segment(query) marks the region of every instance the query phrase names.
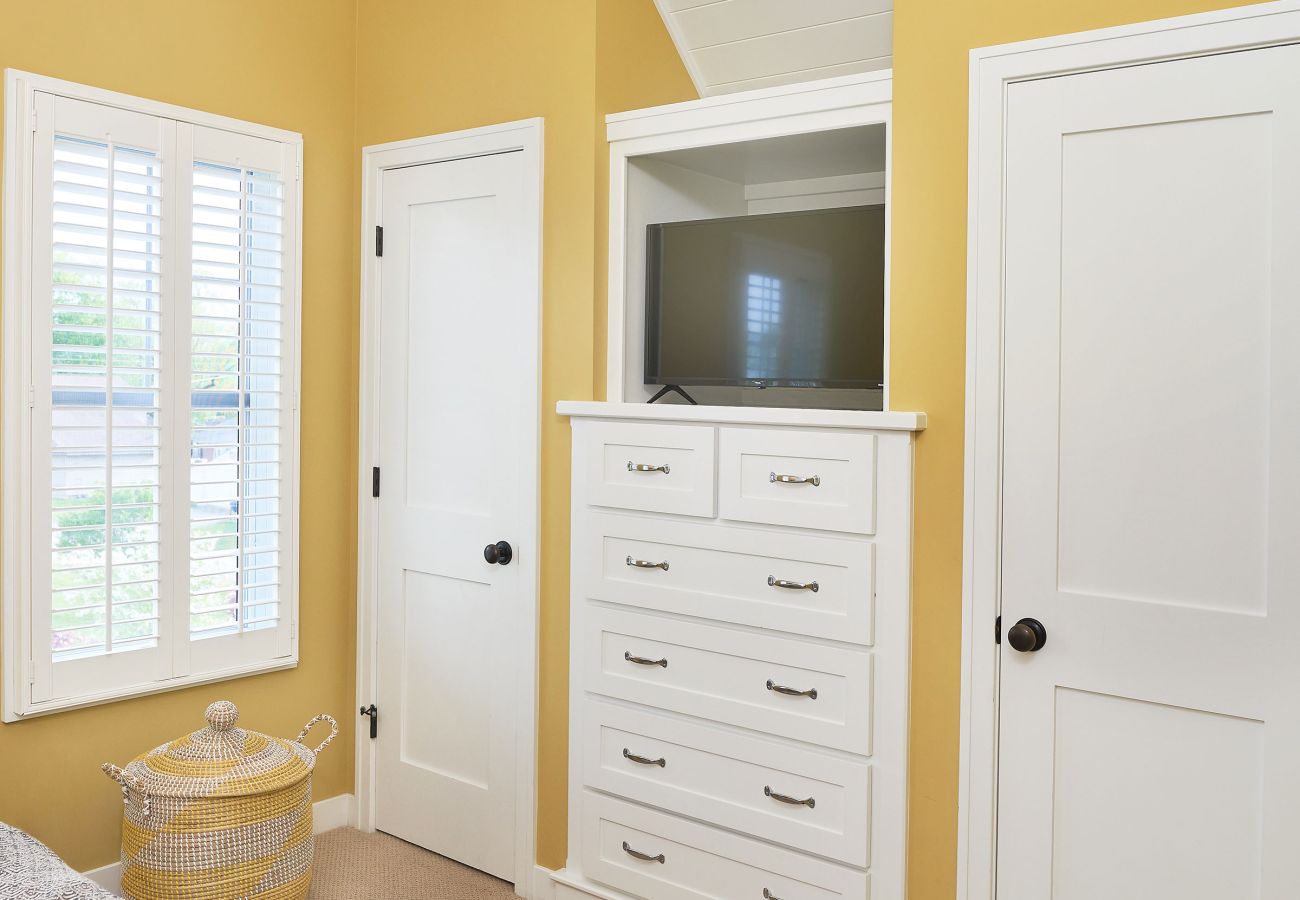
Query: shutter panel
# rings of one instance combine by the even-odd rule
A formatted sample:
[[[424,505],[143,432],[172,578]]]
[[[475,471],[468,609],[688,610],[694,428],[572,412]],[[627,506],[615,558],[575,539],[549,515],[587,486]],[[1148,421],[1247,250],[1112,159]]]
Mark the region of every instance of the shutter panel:
[[[189,611],[192,666],[219,653],[237,659],[289,653],[286,597],[288,530],[288,481],[285,470],[293,419],[288,405],[286,286],[287,194],[285,152],[281,144],[196,126],[193,136],[191,333]],[[226,649],[207,648],[209,641]]]
[[[48,181],[33,186],[49,222],[46,235],[34,234],[35,269],[49,274],[49,281],[36,285],[32,323],[48,348],[48,356],[35,355],[44,383],[36,400],[44,425],[33,442],[43,490],[34,496],[49,527],[48,557],[34,581],[33,611],[49,661],[37,690],[57,697],[151,680],[166,674],[167,661],[162,630],[164,487],[164,282],[164,159],[172,125],[156,118],[60,98],[49,102],[48,131],[36,137],[47,149]]]

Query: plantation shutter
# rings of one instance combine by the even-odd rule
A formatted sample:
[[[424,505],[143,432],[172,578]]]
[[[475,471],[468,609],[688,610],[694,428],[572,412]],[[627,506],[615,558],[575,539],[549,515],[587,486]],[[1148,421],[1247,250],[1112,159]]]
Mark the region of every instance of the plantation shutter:
[[[11,669],[23,681],[22,709],[40,711],[292,664],[296,647],[296,399],[299,267],[299,144],[39,91],[32,93],[28,270],[20,327],[26,336],[25,440],[16,445],[31,479],[20,559],[26,560],[20,618],[26,660]],[[6,385],[6,402],[15,402],[20,387]]]
[[[170,441],[163,407],[165,346],[173,328],[163,309],[166,243],[163,228],[173,187],[167,183],[174,131],[172,122],[123,110],[44,95],[38,97],[37,172],[33,186],[37,216],[33,265],[33,414],[38,423],[33,448],[33,532],[49,539],[38,551],[33,573],[33,636],[45,653],[37,658],[37,688],[52,697],[101,691],[170,674],[168,636],[162,628],[169,509],[166,502],[171,473],[165,463]]]
[[[232,658],[244,661],[289,653],[291,636],[283,589],[292,484],[285,463],[293,429],[290,354],[291,306],[285,303],[285,275],[297,249],[287,213],[286,195],[295,177],[296,158],[279,143],[204,127],[191,128],[191,276],[188,372],[189,476],[187,622],[192,667],[204,668]]]

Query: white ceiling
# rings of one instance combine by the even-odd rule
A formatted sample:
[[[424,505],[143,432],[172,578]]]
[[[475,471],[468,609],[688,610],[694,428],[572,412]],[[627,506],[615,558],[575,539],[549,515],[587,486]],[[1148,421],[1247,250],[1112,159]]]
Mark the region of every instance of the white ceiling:
[[[749,185],[880,172],[885,171],[885,125],[870,125],[840,129],[656,153],[653,157],[685,168],[734,182]]]
[[[656,0],[657,7],[700,94],[706,96],[888,68],[892,66],[892,0]]]

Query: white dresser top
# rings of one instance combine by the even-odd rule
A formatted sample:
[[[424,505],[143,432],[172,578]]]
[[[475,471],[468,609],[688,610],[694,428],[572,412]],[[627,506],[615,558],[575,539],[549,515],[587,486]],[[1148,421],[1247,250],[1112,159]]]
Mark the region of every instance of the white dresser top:
[[[753,425],[823,427],[905,431],[920,431],[926,428],[926,414],[921,412],[877,411],[751,407],[695,406],[683,404],[659,405],[586,401],[558,401],[557,414],[573,417],[681,422],[702,422]]]

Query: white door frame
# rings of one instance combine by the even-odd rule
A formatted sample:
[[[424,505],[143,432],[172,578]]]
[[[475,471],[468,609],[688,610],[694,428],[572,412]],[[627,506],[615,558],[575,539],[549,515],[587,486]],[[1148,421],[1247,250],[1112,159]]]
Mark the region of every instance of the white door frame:
[[[536,239],[530,244],[531,258],[520,262],[534,272],[535,292],[530,325],[537,336],[532,364],[537,373],[536,421],[527,432],[522,457],[533,461],[524,474],[529,506],[524,515],[525,527],[516,544],[529,550],[518,557],[525,594],[513,634],[501,636],[510,643],[520,668],[517,691],[515,893],[528,898],[533,878],[535,847],[538,613],[539,609],[540,386],[542,202],[543,180],[543,118],[532,119],[365,147],[362,151],[362,194],[358,466],[357,704],[372,703],[377,677],[378,514],[372,491],[371,468],[378,464],[379,430],[378,408],[380,269],[375,253],[375,227],[380,224],[382,205],[382,176],[386,170],[514,151],[523,152],[526,218],[532,225]],[[375,756],[366,723],[357,725],[355,787],[359,830],[375,831]]]
[[[1013,82],[1229,51],[1300,42],[1300,0],[1283,1],[972,50],[970,64],[967,352],[963,588],[963,643],[958,814],[958,900],[995,900],[998,686],[998,651],[992,633],[1000,607],[1003,327],[1004,132],[1007,88]]]

